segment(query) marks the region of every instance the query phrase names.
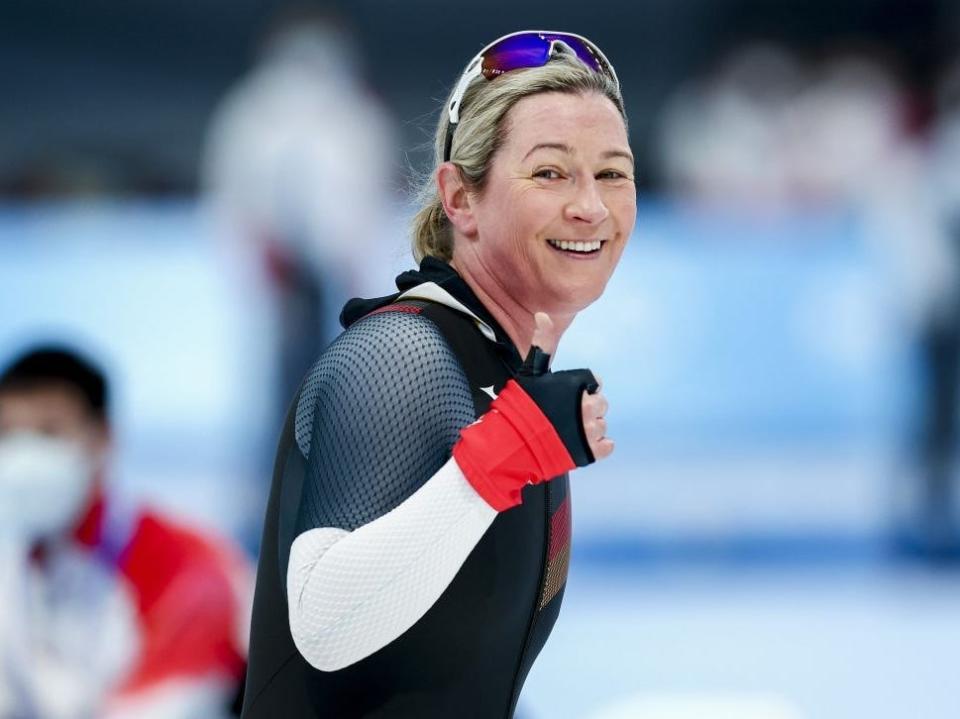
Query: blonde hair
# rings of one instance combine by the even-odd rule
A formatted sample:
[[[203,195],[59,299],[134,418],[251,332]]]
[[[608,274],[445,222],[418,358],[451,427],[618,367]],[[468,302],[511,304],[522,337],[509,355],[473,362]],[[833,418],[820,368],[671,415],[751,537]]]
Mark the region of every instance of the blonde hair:
[[[538,93],[555,92],[574,94],[599,93],[611,100],[627,123],[621,94],[614,81],[606,75],[590,69],[574,56],[563,54],[551,58],[544,66],[511,71],[489,81],[480,76],[466,90],[460,109],[460,118],[454,132],[450,158],[458,167],[464,183],[471,191],[482,192],[495,154],[505,139],[504,119],[509,110],[521,99]],[[412,249],[414,258],[418,263],[427,255],[449,262],[453,256],[453,235],[451,225],[444,210],[434,178],[435,172],[443,160],[448,122],[447,108],[453,96],[444,104],[435,134],[433,170],[421,180],[417,196],[420,208],[412,220]]]

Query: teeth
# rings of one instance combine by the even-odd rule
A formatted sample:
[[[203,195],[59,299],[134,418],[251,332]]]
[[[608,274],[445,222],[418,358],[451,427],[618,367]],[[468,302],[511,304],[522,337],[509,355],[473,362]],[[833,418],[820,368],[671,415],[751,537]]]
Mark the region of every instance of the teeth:
[[[600,249],[603,240],[583,241],[579,241],[557,240],[549,239],[548,242],[555,247],[562,250],[577,252],[592,252]]]

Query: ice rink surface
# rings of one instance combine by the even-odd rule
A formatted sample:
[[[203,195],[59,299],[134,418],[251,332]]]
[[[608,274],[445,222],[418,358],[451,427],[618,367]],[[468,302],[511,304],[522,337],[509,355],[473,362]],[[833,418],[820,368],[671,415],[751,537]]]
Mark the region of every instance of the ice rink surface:
[[[722,707],[740,707],[739,716],[772,719],[952,719],[960,715],[960,689],[955,672],[960,638],[960,573],[876,560],[831,562],[826,558],[821,562],[805,562],[794,566],[729,563],[690,565],[637,563],[630,566],[573,562],[562,613],[550,639],[530,675],[520,703],[522,719],[716,719]],[[691,713],[691,704],[708,713]]]

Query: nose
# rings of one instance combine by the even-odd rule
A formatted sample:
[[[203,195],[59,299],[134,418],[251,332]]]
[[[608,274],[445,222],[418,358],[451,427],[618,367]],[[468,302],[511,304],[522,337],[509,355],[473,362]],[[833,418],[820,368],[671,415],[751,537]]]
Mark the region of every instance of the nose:
[[[577,222],[584,222],[590,224],[598,224],[608,217],[609,211],[603,199],[598,182],[595,178],[590,177],[582,181],[577,182],[574,187],[574,194],[565,207],[565,219]]]

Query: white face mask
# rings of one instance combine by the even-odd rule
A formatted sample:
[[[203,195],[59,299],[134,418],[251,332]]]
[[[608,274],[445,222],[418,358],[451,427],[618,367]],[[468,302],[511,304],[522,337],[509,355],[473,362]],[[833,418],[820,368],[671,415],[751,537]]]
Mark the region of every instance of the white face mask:
[[[19,432],[0,438],[0,534],[14,534],[24,539],[38,539],[64,531],[77,520],[90,491],[94,473],[92,463],[81,445],[61,438],[49,437],[29,432]]]

